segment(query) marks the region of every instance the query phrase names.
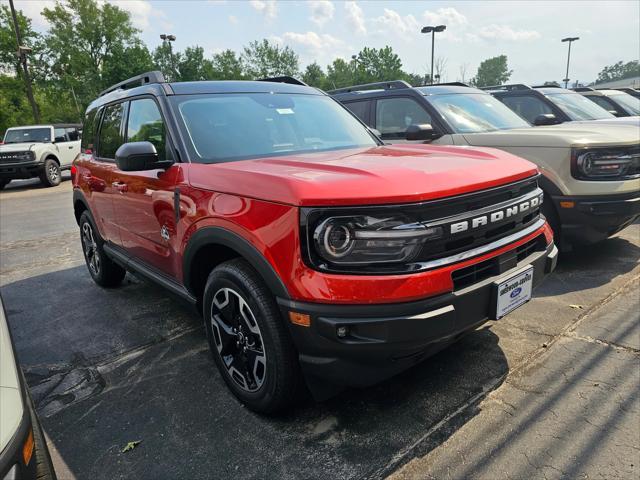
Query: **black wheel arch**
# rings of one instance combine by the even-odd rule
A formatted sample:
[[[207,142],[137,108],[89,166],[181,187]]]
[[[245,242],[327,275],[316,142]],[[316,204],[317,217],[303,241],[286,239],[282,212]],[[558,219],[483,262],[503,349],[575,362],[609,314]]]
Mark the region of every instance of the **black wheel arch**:
[[[79,225],[81,214],[86,210],[90,211],[87,200],[81,190],[77,188],[74,188],[73,193],[73,200],[74,214],[77,224]]]
[[[277,297],[285,299],[291,298],[283,282],[270,263],[264,257],[251,243],[241,236],[227,229],[220,227],[204,227],[195,232],[189,240],[183,255],[183,282],[186,289],[197,298],[200,294],[198,286],[198,274],[196,274],[198,253],[206,249],[219,247],[226,252],[224,260],[229,259],[229,252],[236,252],[232,257],[241,257],[248,261],[258,273],[272,293]]]

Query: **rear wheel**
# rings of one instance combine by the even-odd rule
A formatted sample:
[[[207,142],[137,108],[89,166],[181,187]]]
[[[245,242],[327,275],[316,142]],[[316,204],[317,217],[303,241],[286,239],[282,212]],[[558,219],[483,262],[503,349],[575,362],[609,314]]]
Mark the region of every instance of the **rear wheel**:
[[[61,173],[59,164],[55,160],[51,158],[47,158],[44,163],[43,169],[40,175],[40,179],[43,184],[48,187],[51,187],[59,185],[61,181]]]
[[[103,242],[98,233],[94,223],[88,211],[84,211],[80,218],[80,222],[81,242],[86,264],[90,274],[94,281],[99,285],[103,287],[114,287],[120,284],[126,274],[126,270],[121,267],[110,259],[103,250]]]
[[[9,179],[1,179],[0,182],[0,190],[2,190],[12,181]]]
[[[204,291],[203,310],[208,339],[214,359],[225,382],[239,400],[254,411],[268,413],[284,409],[296,399],[302,384],[298,359],[291,339],[272,294],[264,284],[262,280],[247,262],[241,259],[234,259],[218,266],[210,274]]]

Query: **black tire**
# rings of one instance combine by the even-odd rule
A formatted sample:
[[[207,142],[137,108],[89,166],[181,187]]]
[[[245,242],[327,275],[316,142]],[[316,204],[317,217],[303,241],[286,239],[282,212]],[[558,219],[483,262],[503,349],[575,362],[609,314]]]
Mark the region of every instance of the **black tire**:
[[[302,377],[296,351],[272,294],[252,267],[244,259],[234,259],[221,264],[212,271],[206,283],[203,302],[203,316],[211,351],[222,377],[235,396],[250,409],[262,413],[272,413],[283,410],[297,400],[302,387]]]
[[[562,243],[562,236],[561,225],[558,214],[550,198],[545,195],[542,207],[542,212],[552,229],[554,233],[554,241],[556,245],[560,246]]]
[[[53,187],[59,185],[61,181],[61,172],[60,167],[56,160],[50,158],[46,158],[44,164],[43,169],[39,177],[43,185],[47,187]]]
[[[9,179],[2,179],[4,180],[0,180],[0,190],[2,190],[12,181]]]
[[[82,214],[79,222],[82,248],[88,270],[95,283],[103,287],[109,288],[118,286],[122,281],[126,274],[126,270],[121,267],[110,259],[103,250],[103,241],[100,236],[93,220],[89,212],[85,210]]]
[[[57,478],[52,463],[41,426],[32,403],[29,408],[32,422],[32,429],[34,440],[34,451],[32,461],[36,461],[36,480],[56,480]]]

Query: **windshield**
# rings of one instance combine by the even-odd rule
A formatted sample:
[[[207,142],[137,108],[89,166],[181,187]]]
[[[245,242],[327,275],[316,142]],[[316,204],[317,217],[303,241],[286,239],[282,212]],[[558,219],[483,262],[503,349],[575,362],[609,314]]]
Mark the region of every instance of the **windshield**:
[[[10,129],[6,131],[4,141],[5,144],[18,143],[47,142],[51,142],[51,129],[46,127],[42,128],[34,128]]]
[[[640,115],[640,98],[634,97],[626,93],[621,93],[619,94],[614,94],[610,96],[613,100],[623,106],[627,111],[633,115]]]
[[[171,98],[178,110],[195,155],[194,162],[211,163],[305,152],[317,152],[358,147],[372,147],[378,145],[366,128],[347,110],[331,98],[319,95],[256,93],[244,94],[223,94],[178,96]]]
[[[556,94],[547,94],[547,97],[569,116],[570,120],[590,120],[614,118],[613,115],[598,105],[578,93],[560,93]]]
[[[498,100],[489,94],[475,93],[471,94],[458,94],[436,95],[426,97],[437,110],[445,117],[456,133],[475,133],[526,127],[530,125]]]

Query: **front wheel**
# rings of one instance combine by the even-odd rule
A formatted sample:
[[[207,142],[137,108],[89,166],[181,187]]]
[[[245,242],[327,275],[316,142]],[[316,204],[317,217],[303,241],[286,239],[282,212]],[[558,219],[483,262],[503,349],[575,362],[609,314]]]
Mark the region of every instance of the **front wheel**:
[[[61,172],[59,164],[53,159],[49,158],[44,161],[44,167],[40,175],[40,179],[43,184],[47,187],[51,187],[59,185],[61,181]]]
[[[80,217],[80,230],[82,247],[86,264],[92,279],[99,285],[103,287],[114,287],[120,284],[126,275],[126,270],[119,266],[108,257],[104,251],[103,246],[103,242],[96,229],[93,221],[89,213],[85,210]]]
[[[252,267],[244,259],[234,259],[220,265],[210,273],[204,292],[203,311],[207,335],[214,359],[225,382],[237,398],[252,410],[263,413],[270,413],[284,409],[296,399],[302,385],[300,369],[296,353],[291,339],[272,294]]]

